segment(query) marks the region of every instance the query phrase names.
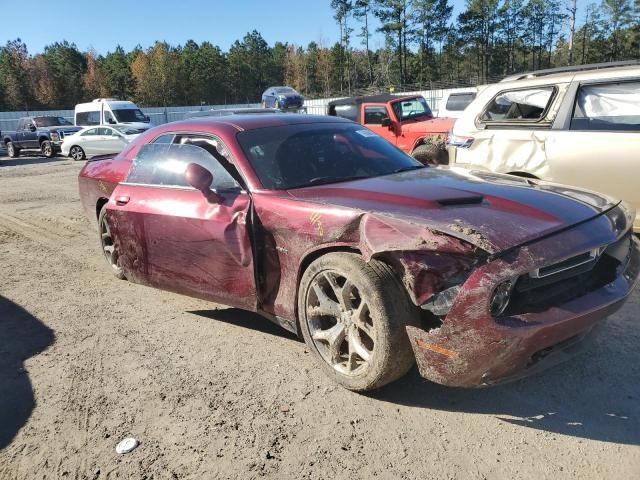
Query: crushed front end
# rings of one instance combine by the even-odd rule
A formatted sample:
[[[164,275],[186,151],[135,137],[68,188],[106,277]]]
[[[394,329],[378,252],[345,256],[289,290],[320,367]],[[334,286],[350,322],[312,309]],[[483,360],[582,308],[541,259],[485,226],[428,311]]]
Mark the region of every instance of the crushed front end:
[[[595,325],[621,307],[637,283],[640,270],[640,243],[632,231],[632,213],[621,204],[606,213],[559,233],[491,256],[475,267],[463,281],[430,297],[421,307],[437,322],[424,322],[422,328],[406,327],[421,375],[430,380],[444,385],[460,387],[480,387],[518,379],[564,359],[579,346]]]

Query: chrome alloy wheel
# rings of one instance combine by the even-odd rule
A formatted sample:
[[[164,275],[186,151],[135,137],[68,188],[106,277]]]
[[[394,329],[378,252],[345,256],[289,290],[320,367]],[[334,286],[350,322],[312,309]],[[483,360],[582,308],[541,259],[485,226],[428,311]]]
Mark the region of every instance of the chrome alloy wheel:
[[[332,270],[323,270],[313,279],[307,292],[306,303],[306,319],[310,334],[316,348],[325,361],[341,374],[349,376],[359,375],[367,368],[373,358],[376,339],[375,331],[366,298],[362,297],[359,288],[342,274]]]

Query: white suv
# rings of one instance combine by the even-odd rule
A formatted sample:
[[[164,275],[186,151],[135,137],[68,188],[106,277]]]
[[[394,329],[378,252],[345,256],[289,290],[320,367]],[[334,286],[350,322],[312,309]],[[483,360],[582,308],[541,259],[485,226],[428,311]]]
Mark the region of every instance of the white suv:
[[[448,148],[450,164],[475,169],[483,169],[578,186],[621,198],[640,210],[640,190],[638,182],[640,177],[640,60],[546,70],[509,77],[499,83],[487,86],[467,108],[454,125]],[[635,216],[634,230],[640,233],[640,216]]]

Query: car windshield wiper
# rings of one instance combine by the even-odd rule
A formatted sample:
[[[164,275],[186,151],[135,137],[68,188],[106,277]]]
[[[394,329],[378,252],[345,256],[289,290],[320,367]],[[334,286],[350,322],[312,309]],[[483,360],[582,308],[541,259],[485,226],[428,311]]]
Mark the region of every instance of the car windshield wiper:
[[[370,178],[372,175],[359,175],[361,176],[340,177],[326,176],[316,177],[311,179],[303,184],[288,187],[288,189],[292,189],[301,188],[312,186],[329,184],[342,182],[356,180],[366,178]]]

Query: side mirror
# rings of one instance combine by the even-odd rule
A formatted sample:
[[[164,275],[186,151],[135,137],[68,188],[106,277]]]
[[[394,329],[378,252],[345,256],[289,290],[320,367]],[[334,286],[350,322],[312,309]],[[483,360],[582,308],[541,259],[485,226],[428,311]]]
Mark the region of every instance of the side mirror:
[[[188,163],[185,173],[185,177],[189,185],[202,193],[209,200],[213,201],[217,198],[214,192],[211,191],[211,184],[213,181],[213,176],[209,170],[196,163]]]
[[[144,116],[144,121],[148,123],[149,121],[150,123],[150,117],[147,115]]]
[[[113,118],[109,118],[108,123],[111,124],[116,124],[116,122]]]
[[[388,117],[384,117],[382,120],[381,125],[382,127],[386,127],[390,128],[392,125],[391,119]]]
[[[31,132],[35,132],[36,130],[36,126],[34,124],[30,124],[28,128]]]

